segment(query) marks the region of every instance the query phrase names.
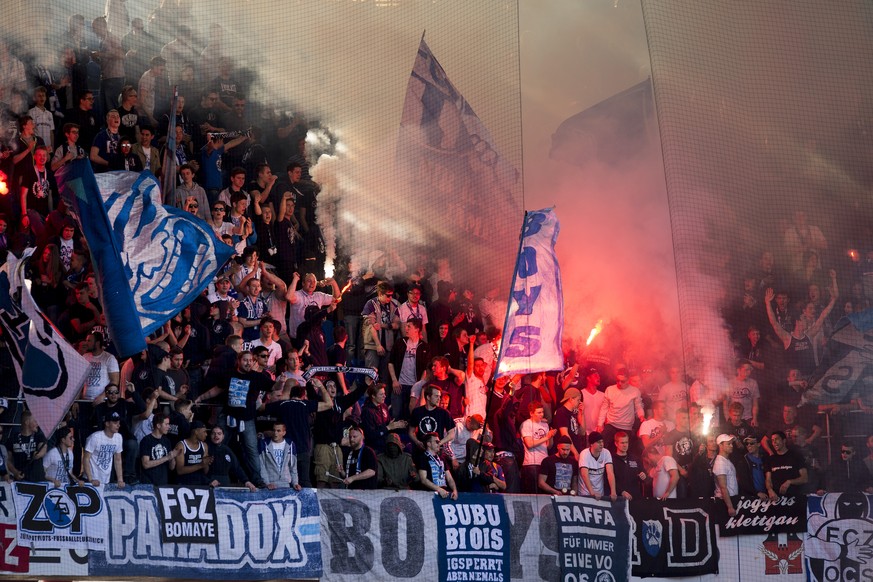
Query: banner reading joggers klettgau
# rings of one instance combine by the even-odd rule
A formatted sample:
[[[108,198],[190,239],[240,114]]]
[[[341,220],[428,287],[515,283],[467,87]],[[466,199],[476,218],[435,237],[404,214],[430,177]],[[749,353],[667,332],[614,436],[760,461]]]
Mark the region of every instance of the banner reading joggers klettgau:
[[[497,375],[520,374],[562,369],[563,365],[561,342],[563,323],[563,303],[560,271],[555,251],[555,246],[560,227],[553,209],[545,209],[526,213],[513,280],[511,295],[505,321]]]

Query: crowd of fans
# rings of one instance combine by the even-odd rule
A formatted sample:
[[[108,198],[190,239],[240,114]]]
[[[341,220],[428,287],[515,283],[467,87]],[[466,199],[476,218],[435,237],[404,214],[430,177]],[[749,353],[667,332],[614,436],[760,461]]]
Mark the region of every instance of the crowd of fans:
[[[474,286],[454,282],[446,259],[409,268],[395,252],[377,253],[360,269],[342,264],[340,282],[324,275],[324,246],[317,220],[319,186],[309,177],[305,146],[306,122],[246,99],[248,78],[223,51],[221,26],[210,26],[206,43],[184,25],[185,19],[162,5],[146,30],[143,21],[97,18],[87,28],[83,16],[73,15],[57,62],[25,67],[6,46],[0,53],[0,104],[6,128],[13,119],[16,128],[0,158],[10,195],[0,197],[0,250],[16,253],[36,246],[29,270],[34,298],[91,365],[81,397],[49,440],[26,411],[0,448],[0,476],[28,481],[210,484],[214,486],[277,487],[421,488],[454,497],[460,491],[572,494],[629,498],[721,497],[733,512],[731,497],[740,494],[764,497],[843,490],[873,491],[873,437],[857,440],[831,429],[830,438],[841,439],[840,458],[827,463],[822,420],[857,411],[866,417],[873,407],[869,390],[827,407],[797,407],[838,315],[867,307],[866,272],[853,276],[851,301],[840,303],[836,271],[823,272],[819,253],[826,245],[823,234],[799,212],[784,236],[790,262],[781,271],[768,251],[744,282],[742,303],[724,313],[737,348],[737,371],[726,392],[687,378],[681,366],[665,364],[663,371],[597,363],[569,352],[564,371],[494,378],[503,310],[493,289],[478,298]],[[176,188],[164,201],[204,219],[238,253],[205,293],[149,338],[149,350],[122,361],[116,358],[86,244],[58,196],[53,172],[78,159],[89,159],[95,172],[148,169],[160,177],[167,131],[175,132]],[[171,84],[180,88],[175,128],[168,127]]]

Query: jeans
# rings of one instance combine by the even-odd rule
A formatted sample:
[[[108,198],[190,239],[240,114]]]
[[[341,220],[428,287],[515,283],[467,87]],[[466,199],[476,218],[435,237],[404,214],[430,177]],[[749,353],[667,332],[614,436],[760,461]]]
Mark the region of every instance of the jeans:
[[[232,442],[234,436],[239,436],[239,444],[242,455],[242,463],[252,482],[256,485],[260,486],[263,482],[261,471],[261,463],[258,449],[256,423],[254,419],[245,421],[235,420],[229,424],[228,421],[232,418],[223,413],[219,419],[218,425],[222,427],[228,437],[228,443]],[[240,423],[244,425],[240,431]],[[229,426],[233,424],[236,426]]]
[[[346,315],[343,320],[346,330],[348,334],[348,338],[346,347],[349,360],[352,364],[357,365],[360,361],[360,357],[361,339],[360,335],[361,331],[361,315]]]

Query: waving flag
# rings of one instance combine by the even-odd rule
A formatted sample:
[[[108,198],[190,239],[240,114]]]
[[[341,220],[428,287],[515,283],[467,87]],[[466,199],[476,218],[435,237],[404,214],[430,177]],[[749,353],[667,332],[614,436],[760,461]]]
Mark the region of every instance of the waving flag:
[[[560,271],[554,248],[559,231],[559,223],[552,208],[526,213],[513,280],[510,302],[507,311],[496,376],[521,374],[563,369],[561,342],[563,323],[563,303]]]
[[[24,268],[34,249],[27,249],[20,261],[11,255],[0,273],[0,323],[13,340],[11,349],[16,370],[29,409],[44,432],[50,435],[61,421],[80,391],[89,368],[89,363],[68,343],[35,303],[23,276]]]
[[[178,87],[174,85],[173,97],[170,106],[167,140],[162,163],[163,173],[161,184],[161,189],[165,203],[171,205],[174,199],[174,195],[177,177],[176,154],[176,113],[178,101]]]
[[[871,339],[873,339],[873,308],[840,319],[835,326],[834,332],[828,340],[822,359],[809,381],[810,388],[802,394],[801,404],[824,404],[839,403],[852,394],[865,395],[870,391],[869,383],[873,375],[873,362],[871,358]]]
[[[487,128],[461,93],[451,81],[422,37],[407,87],[395,156],[398,181],[404,193],[403,222],[413,226],[409,230],[418,234],[432,246],[437,240],[459,278],[474,279],[487,286],[499,283],[510,268],[515,240],[516,219],[519,214],[522,183],[521,173],[500,154]],[[470,253],[471,246],[476,246],[479,252]]]
[[[234,251],[216,239],[212,230],[206,223],[188,213],[162,204],[159,184],[151,172],[108,172],[95,177],[87,160],[70,163],[58,175],[59,189],[86,237],[100,282],[101,297],[113,341],[122,358],[146,349],[145,337],[157,329],[195,299]]]

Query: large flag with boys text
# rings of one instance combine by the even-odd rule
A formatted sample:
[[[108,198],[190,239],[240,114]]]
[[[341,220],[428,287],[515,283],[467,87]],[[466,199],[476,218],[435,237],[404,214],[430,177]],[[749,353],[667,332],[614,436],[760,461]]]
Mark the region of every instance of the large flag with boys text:
[[[233,252],[231,248],[216,239],[212,229],[204,222],[188,213],[162,204],[159,184],[151,172],[108,172],[95,177],[87,160],[70,163],[58,176],[58,184],[64,198],[86,237],[100,282],[101,297],[111,336],[121,358],[143,351],[146,346],[145,337],[160,327],[198,296]]]
[[[563,322],[563,301],[560,271],[555,251],[555,245],[559,232],[559,223],[553,209],[526,212],[505,323],[503,330],[503,339],[499,355],[497,376],[563,369],[563,356],[561,345]]]

